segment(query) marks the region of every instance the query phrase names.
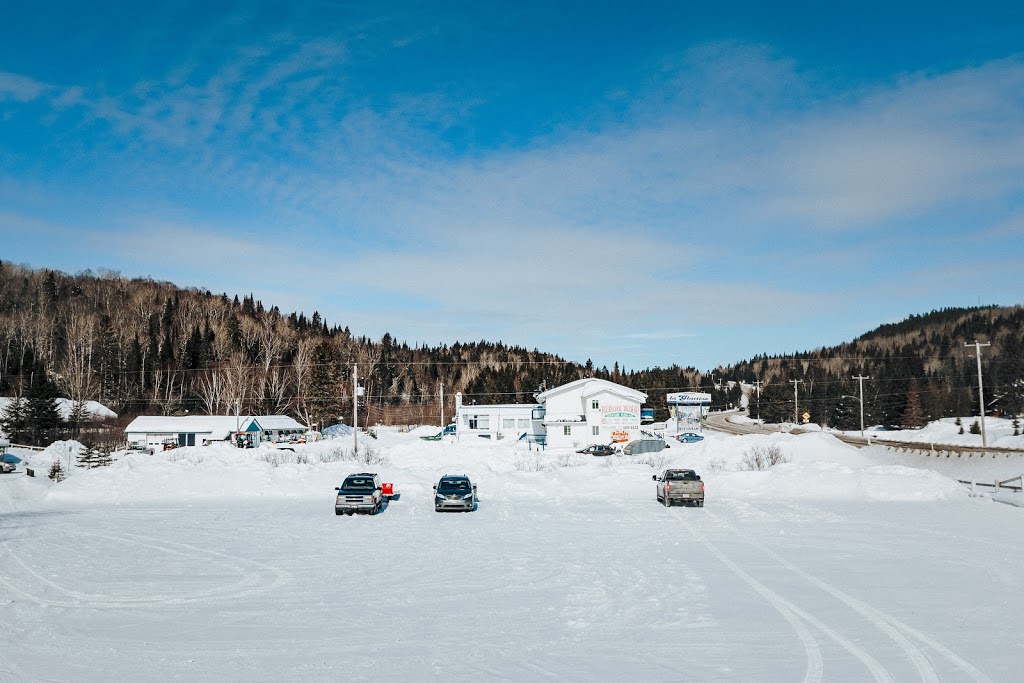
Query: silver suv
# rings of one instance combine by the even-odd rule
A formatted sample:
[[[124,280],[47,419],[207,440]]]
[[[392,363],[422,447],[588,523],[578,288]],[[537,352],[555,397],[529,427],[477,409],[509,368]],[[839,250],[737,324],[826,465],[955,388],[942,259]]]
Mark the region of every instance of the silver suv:
[[[340,487],[336,487],[337,494],[335,506],[336,515],[361,513],[366,514],[377,514],[385,502],[380,477],[374,473],[357,473],[348,476]]]
[[[435,511],[439,512],[447,510],[464,511],[475,511],[477,500],[476,494],[477,488],[466,475],[444,475],[434,487],[435,495],[434,499]]]

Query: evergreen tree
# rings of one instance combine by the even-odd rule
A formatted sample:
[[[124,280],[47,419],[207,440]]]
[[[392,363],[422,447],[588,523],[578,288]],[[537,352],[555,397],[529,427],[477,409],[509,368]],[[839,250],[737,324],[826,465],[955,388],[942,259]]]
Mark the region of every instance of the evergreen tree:
[[[99,466],[96,464],[99,454],[98,449],[92,445],[87,445],[79,454],[76,465],[81,468],[90,469]]]
[[[66,478],[66,473],[58,457],[53,462],[48,474],[48,478],[56,482],[60,482]]]
[[[95,467],[103,467],[111,465],[113,461],[113,456],[111,448],[105,445],[97,447],[97,451],[95,459]]]
[[[9,439],[15,443],[24,443],[30,440],[31,436],[28,426],[27,401],[20,395],[12,398],[10,402],[0,414],[0,426]]]
[[[922,409],[919,395],[917,379],[915,378],[910,380],[904,409],[900,421],[902,426],[906,427],[919,428],[924,426],[927,422]]]
[[[971,425],[969,430],[971,434],[981,434],[981,430],[979,421],[975,420]]]
[[[342,375],[339,363],[335,355],[335,347],[329,338],[323,336],[315,348],[309,381],[307,386],[306,407],[313,422],[325,427],[335,423],[340,417],[345,408],[345,403],[341,393]]]
[[[30,445],[37,446],[48,445],[56,439],[58,430],[62,427],[63,423],[57,403],[58,393],[54,383],[47,378],[42,366],[38,365],[35,371],[27,393],[26,414]]]

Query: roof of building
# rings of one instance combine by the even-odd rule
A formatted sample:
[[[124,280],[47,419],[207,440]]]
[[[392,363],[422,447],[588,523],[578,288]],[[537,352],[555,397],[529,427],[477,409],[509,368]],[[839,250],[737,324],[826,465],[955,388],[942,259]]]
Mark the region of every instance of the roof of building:
[[[286,415],[263,415],[253,417],[263,430],[299,430],[306,431],[306,427],[291,417]]]
[[[460,411],[487,410],[497,409],[518,410],[528,411],[538,407],[538,403],[521,403],[517,404],[463,404],[457,407]]]
[[[246,431],[289,430],[307,430],[303,425],[290,417],[282,415],[262,416],[229,416],[188,415],[184,416],[138,416],[125,429],[125,433],[157,434],[162,433],[208,433],[215,439],[223,439],[232,433]]]
[[[140,416],[134,419],[125,429],[125,433],[172,433],[176,432],[195,433],[227,434],[235,431],[239,431],[250,421],[250,417],[195,415],[185,416]]]
[[[620,384],[597,378],[584,378],[544,391],[536,396],[538,401],[543,402],[553,396],[575,390],[580,389],[582,396],[586,398],[604,392],[608,392],[641,403],[646,402],[647,394]]]

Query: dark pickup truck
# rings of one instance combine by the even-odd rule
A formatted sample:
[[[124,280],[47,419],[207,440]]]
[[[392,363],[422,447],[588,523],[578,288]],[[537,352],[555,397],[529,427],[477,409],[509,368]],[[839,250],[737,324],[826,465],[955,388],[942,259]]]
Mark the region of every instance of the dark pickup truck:
[[[385,498],[381,481],[378,475],[374,473],[359,473],[350,475],[346,478],[341,486],[336,488],[337,493],[335,507],[336,515],[361,513],[362,514],[376,514],[384,504]]]
[[[703,507],[704,503],[704,484],[694,470],[688,469],[667,469],[660,475],[655,475],[651,478],[657,482],[656,491],[656,499],[667,507],[679,504]]]

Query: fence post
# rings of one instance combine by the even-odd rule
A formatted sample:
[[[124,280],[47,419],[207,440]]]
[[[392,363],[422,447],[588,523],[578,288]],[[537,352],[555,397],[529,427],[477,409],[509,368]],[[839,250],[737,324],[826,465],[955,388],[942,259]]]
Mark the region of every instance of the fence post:
[[[1000,483],[998,479],[996,479],[994,485],[995,493],[999,493],[1000,489]]]
[[[971,483],[971,497],[976,496],[976,482],[972,478]]]

